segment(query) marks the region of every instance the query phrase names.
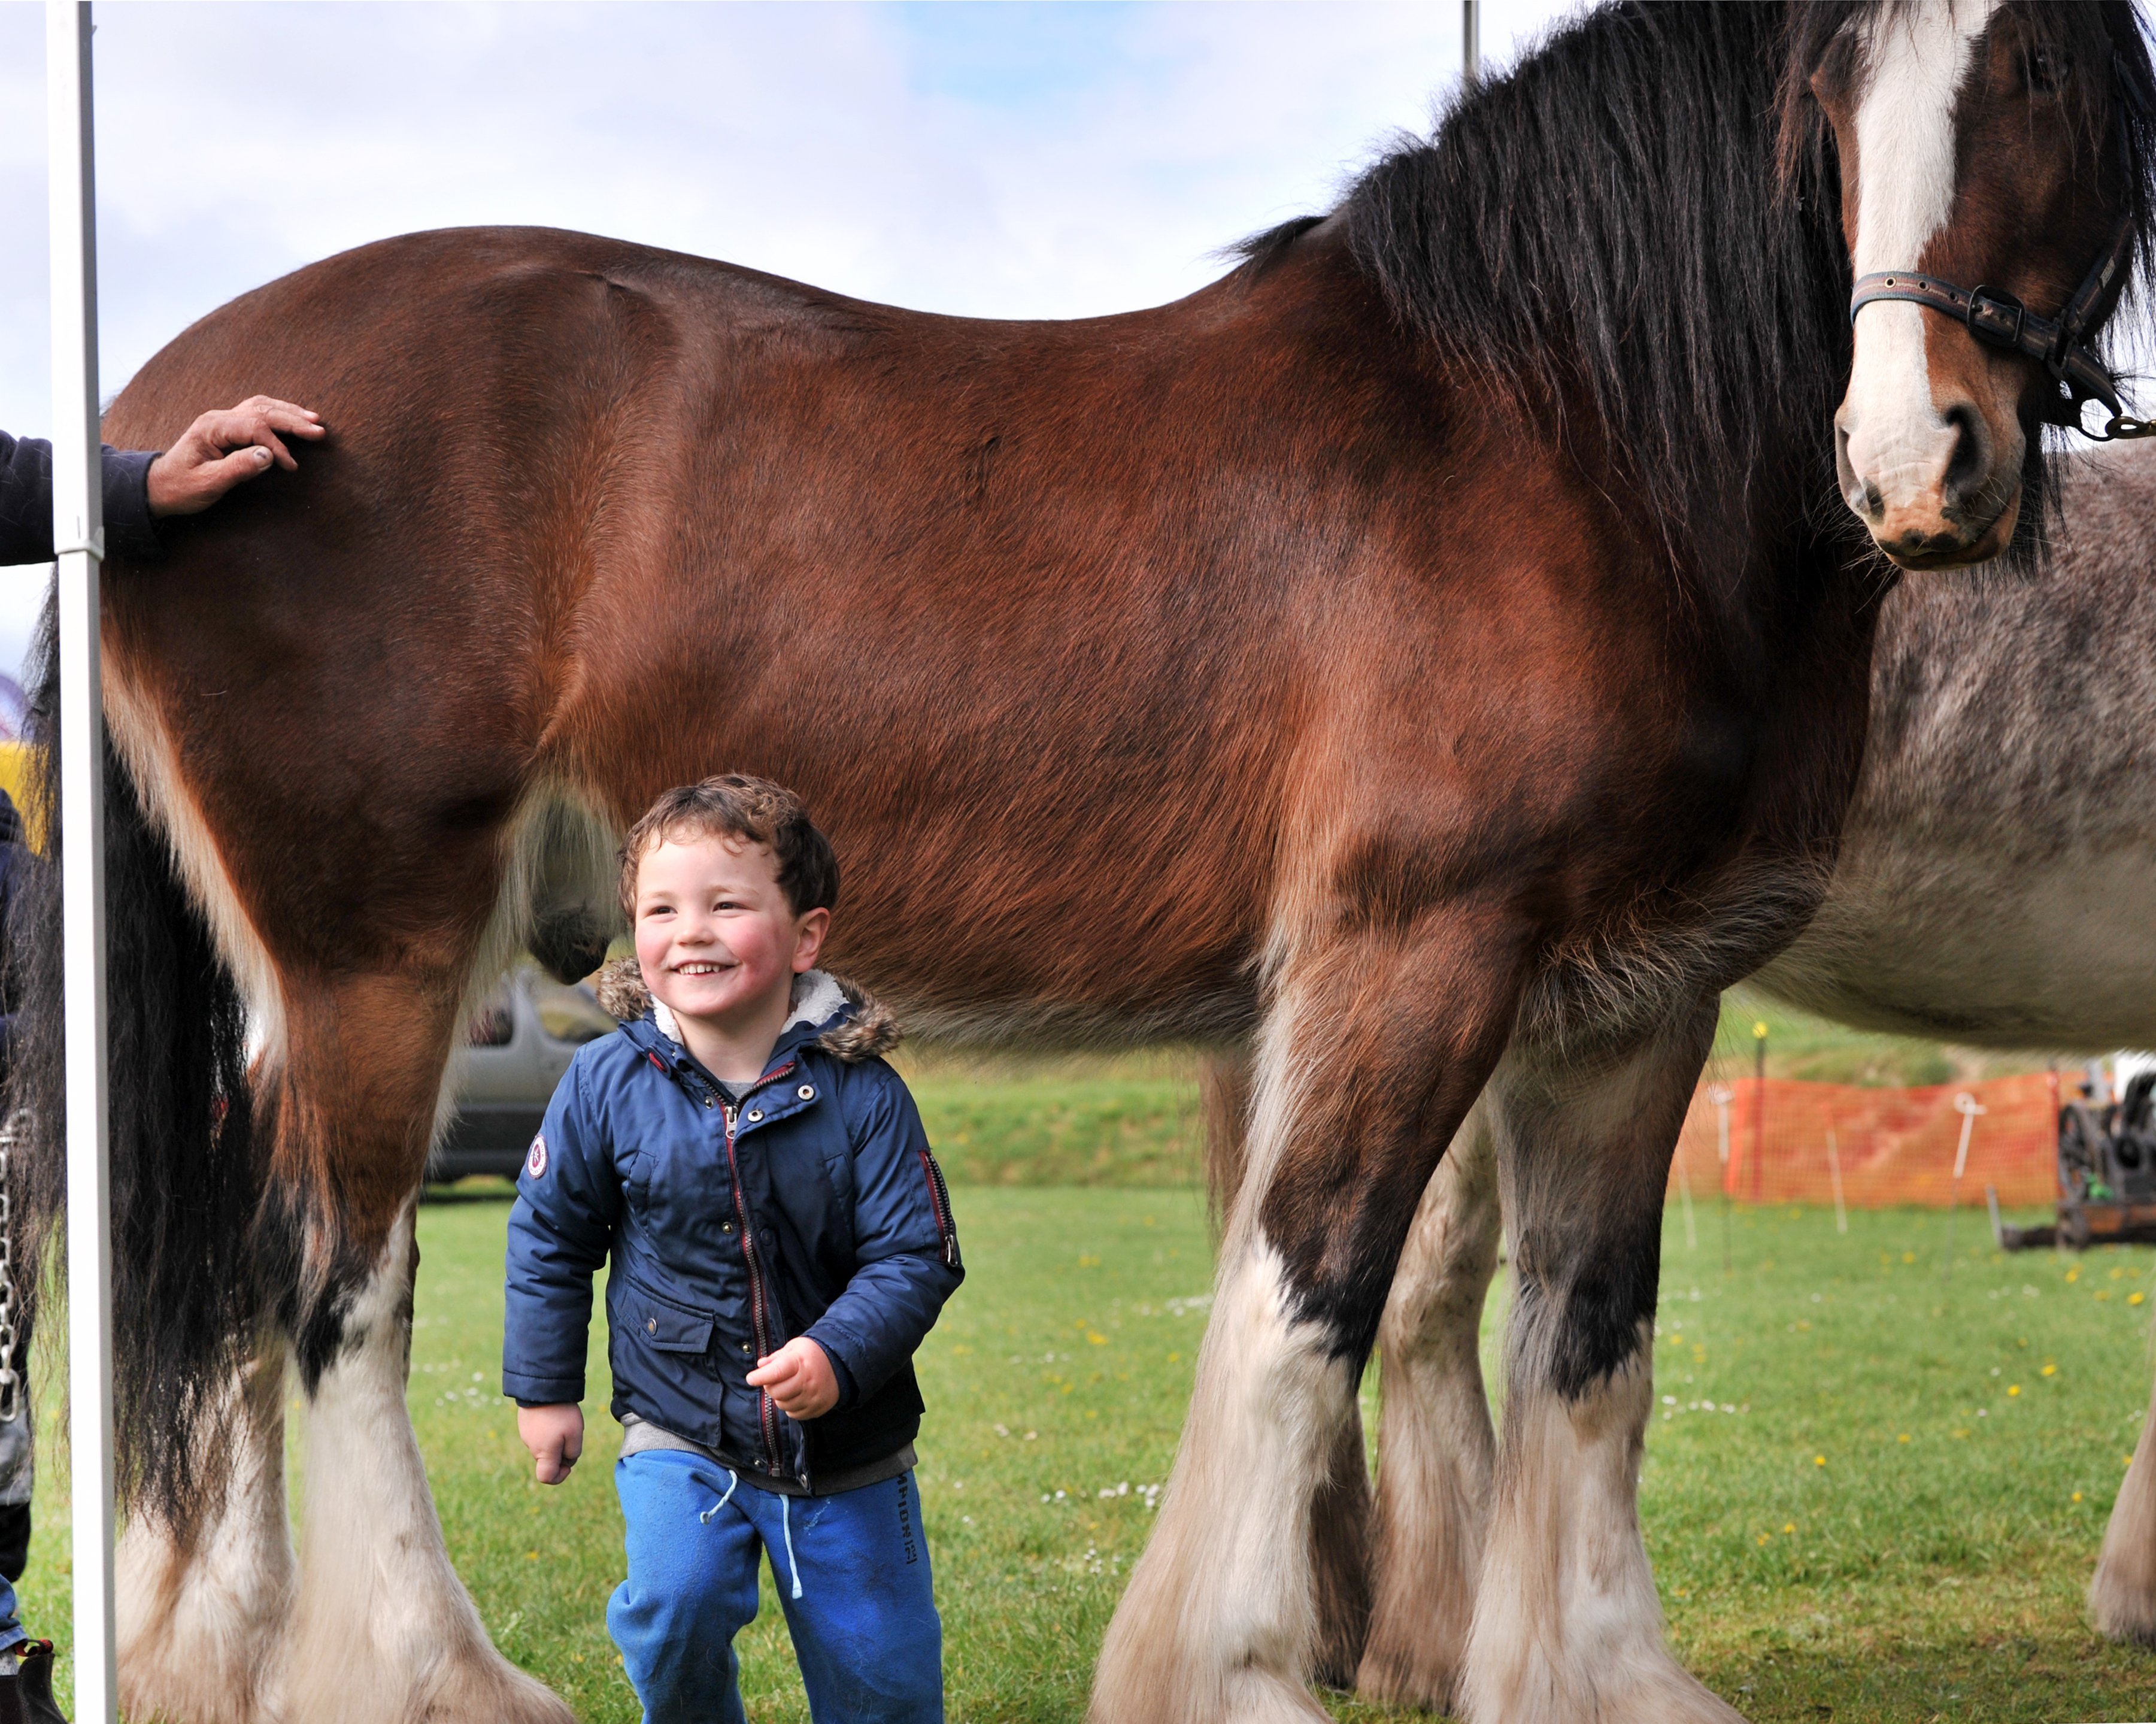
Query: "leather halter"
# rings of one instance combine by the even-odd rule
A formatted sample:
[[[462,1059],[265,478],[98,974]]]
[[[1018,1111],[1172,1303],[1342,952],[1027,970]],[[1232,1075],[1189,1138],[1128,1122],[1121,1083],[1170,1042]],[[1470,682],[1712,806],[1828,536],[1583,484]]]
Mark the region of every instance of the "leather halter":
[[[2043,415],[2046,420],[2101,442],[2156,435],[2156,421],[2130,417],[2123,409],[2115,377],[2087,345],[2116,301],[2112,291],[2131,256],[2134,236],[2131,214],[2121,218],[2107,249],[2056,319],[2030,312],[2017,297],[1980,285],[1972,290],[1912,269],[1870,273],[1856,280],[1851,302],[1851,323],[1864,305],[1885,300],[1910,302],[1960,321],[1978,341],[2022,354],[2043,364],[2057,385],[2057,394]],[[2102,403],[2111,415],[2102,433],[2088,431],[2082,423],[2082,408],[2089,399]],[[2133,102],[2138,95],[2122,64],[2117,66],[2123,100]],[[2119,121],[2120,142],[2132,184],[2132,164],[2123,114]]]

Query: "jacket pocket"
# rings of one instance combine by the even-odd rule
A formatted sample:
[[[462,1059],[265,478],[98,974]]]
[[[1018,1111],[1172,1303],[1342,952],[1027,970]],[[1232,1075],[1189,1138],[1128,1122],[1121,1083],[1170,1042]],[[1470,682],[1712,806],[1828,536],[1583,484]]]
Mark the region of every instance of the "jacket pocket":
[[[664,1352],[703,1354],[710,1349],[715,1324],[710,1316],[689,1311],[660,1301],[637,1288],[631,1290],[627,1303],[630,1327],[642,1344],[651,1350]]]

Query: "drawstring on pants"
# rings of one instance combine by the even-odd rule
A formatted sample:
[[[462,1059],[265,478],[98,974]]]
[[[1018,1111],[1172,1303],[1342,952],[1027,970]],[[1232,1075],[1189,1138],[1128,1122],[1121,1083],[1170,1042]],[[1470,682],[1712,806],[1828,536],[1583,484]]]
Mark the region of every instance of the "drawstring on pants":
[[[728,1491],[709,1509],[700,1515],[700,1522],[706,1525],[730,1501],[738,1486],[738,1476],[733,1470],[727,1469],[730,1483]]]
[[[791,1598],[798,1599],[803,1595],[798,1564],[792,1543],[790,1525],[790,1496],[782,1495],[782,1522],[785,1548],[791,1576]]]
[[[790,1496],[781,1494],[783,1544],[790,1574],[790,1597],[795,1600],[803,1597],[803,1588],[792,1542],[790,1522]],[[706,1525],[730,1501],[738,1487],[738,1474],[728,1468],[729,1488],[722,1497],[699,1516],[700,1522]]]

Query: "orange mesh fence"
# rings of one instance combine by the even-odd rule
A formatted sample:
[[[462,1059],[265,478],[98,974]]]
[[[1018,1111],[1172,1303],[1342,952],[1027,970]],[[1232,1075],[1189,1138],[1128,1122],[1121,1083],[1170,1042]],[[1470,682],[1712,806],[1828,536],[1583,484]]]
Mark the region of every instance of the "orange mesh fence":
[[[1693,1098],[1671,1166],[1670,1195],[1687,1180],[1695,1200],[1724,1193],[1738,1202],[1833,1203],[1837,1193],[1849,1208],[1983,1203],[1986,1186],[1995,1188],[2001,1206],[2046,1206],[2056,1198],[2056,1078],[2037,1074],[1954,1085],[1897,1089],[1750,1078],[1702,1085]],[[1954,1172],[1964,1119],[1956,1098],[1966,1095],[1984,1111],[1974,1116],[1957,1198]]]

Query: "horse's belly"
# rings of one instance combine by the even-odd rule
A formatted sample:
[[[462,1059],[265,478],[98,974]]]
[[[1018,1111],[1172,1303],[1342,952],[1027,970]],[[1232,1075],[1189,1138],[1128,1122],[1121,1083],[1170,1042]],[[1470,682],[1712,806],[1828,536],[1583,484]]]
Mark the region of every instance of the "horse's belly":
[[[1843,858],[1825,902],[1803,936],[1754,979],[1767,993],[1856,1027],[1997,1047],[2087,1052],[2156,1045],[2156,849],[2138,845],[2047,855],[1972,846],[1912,849],[1867,845],[1858,836]]]

